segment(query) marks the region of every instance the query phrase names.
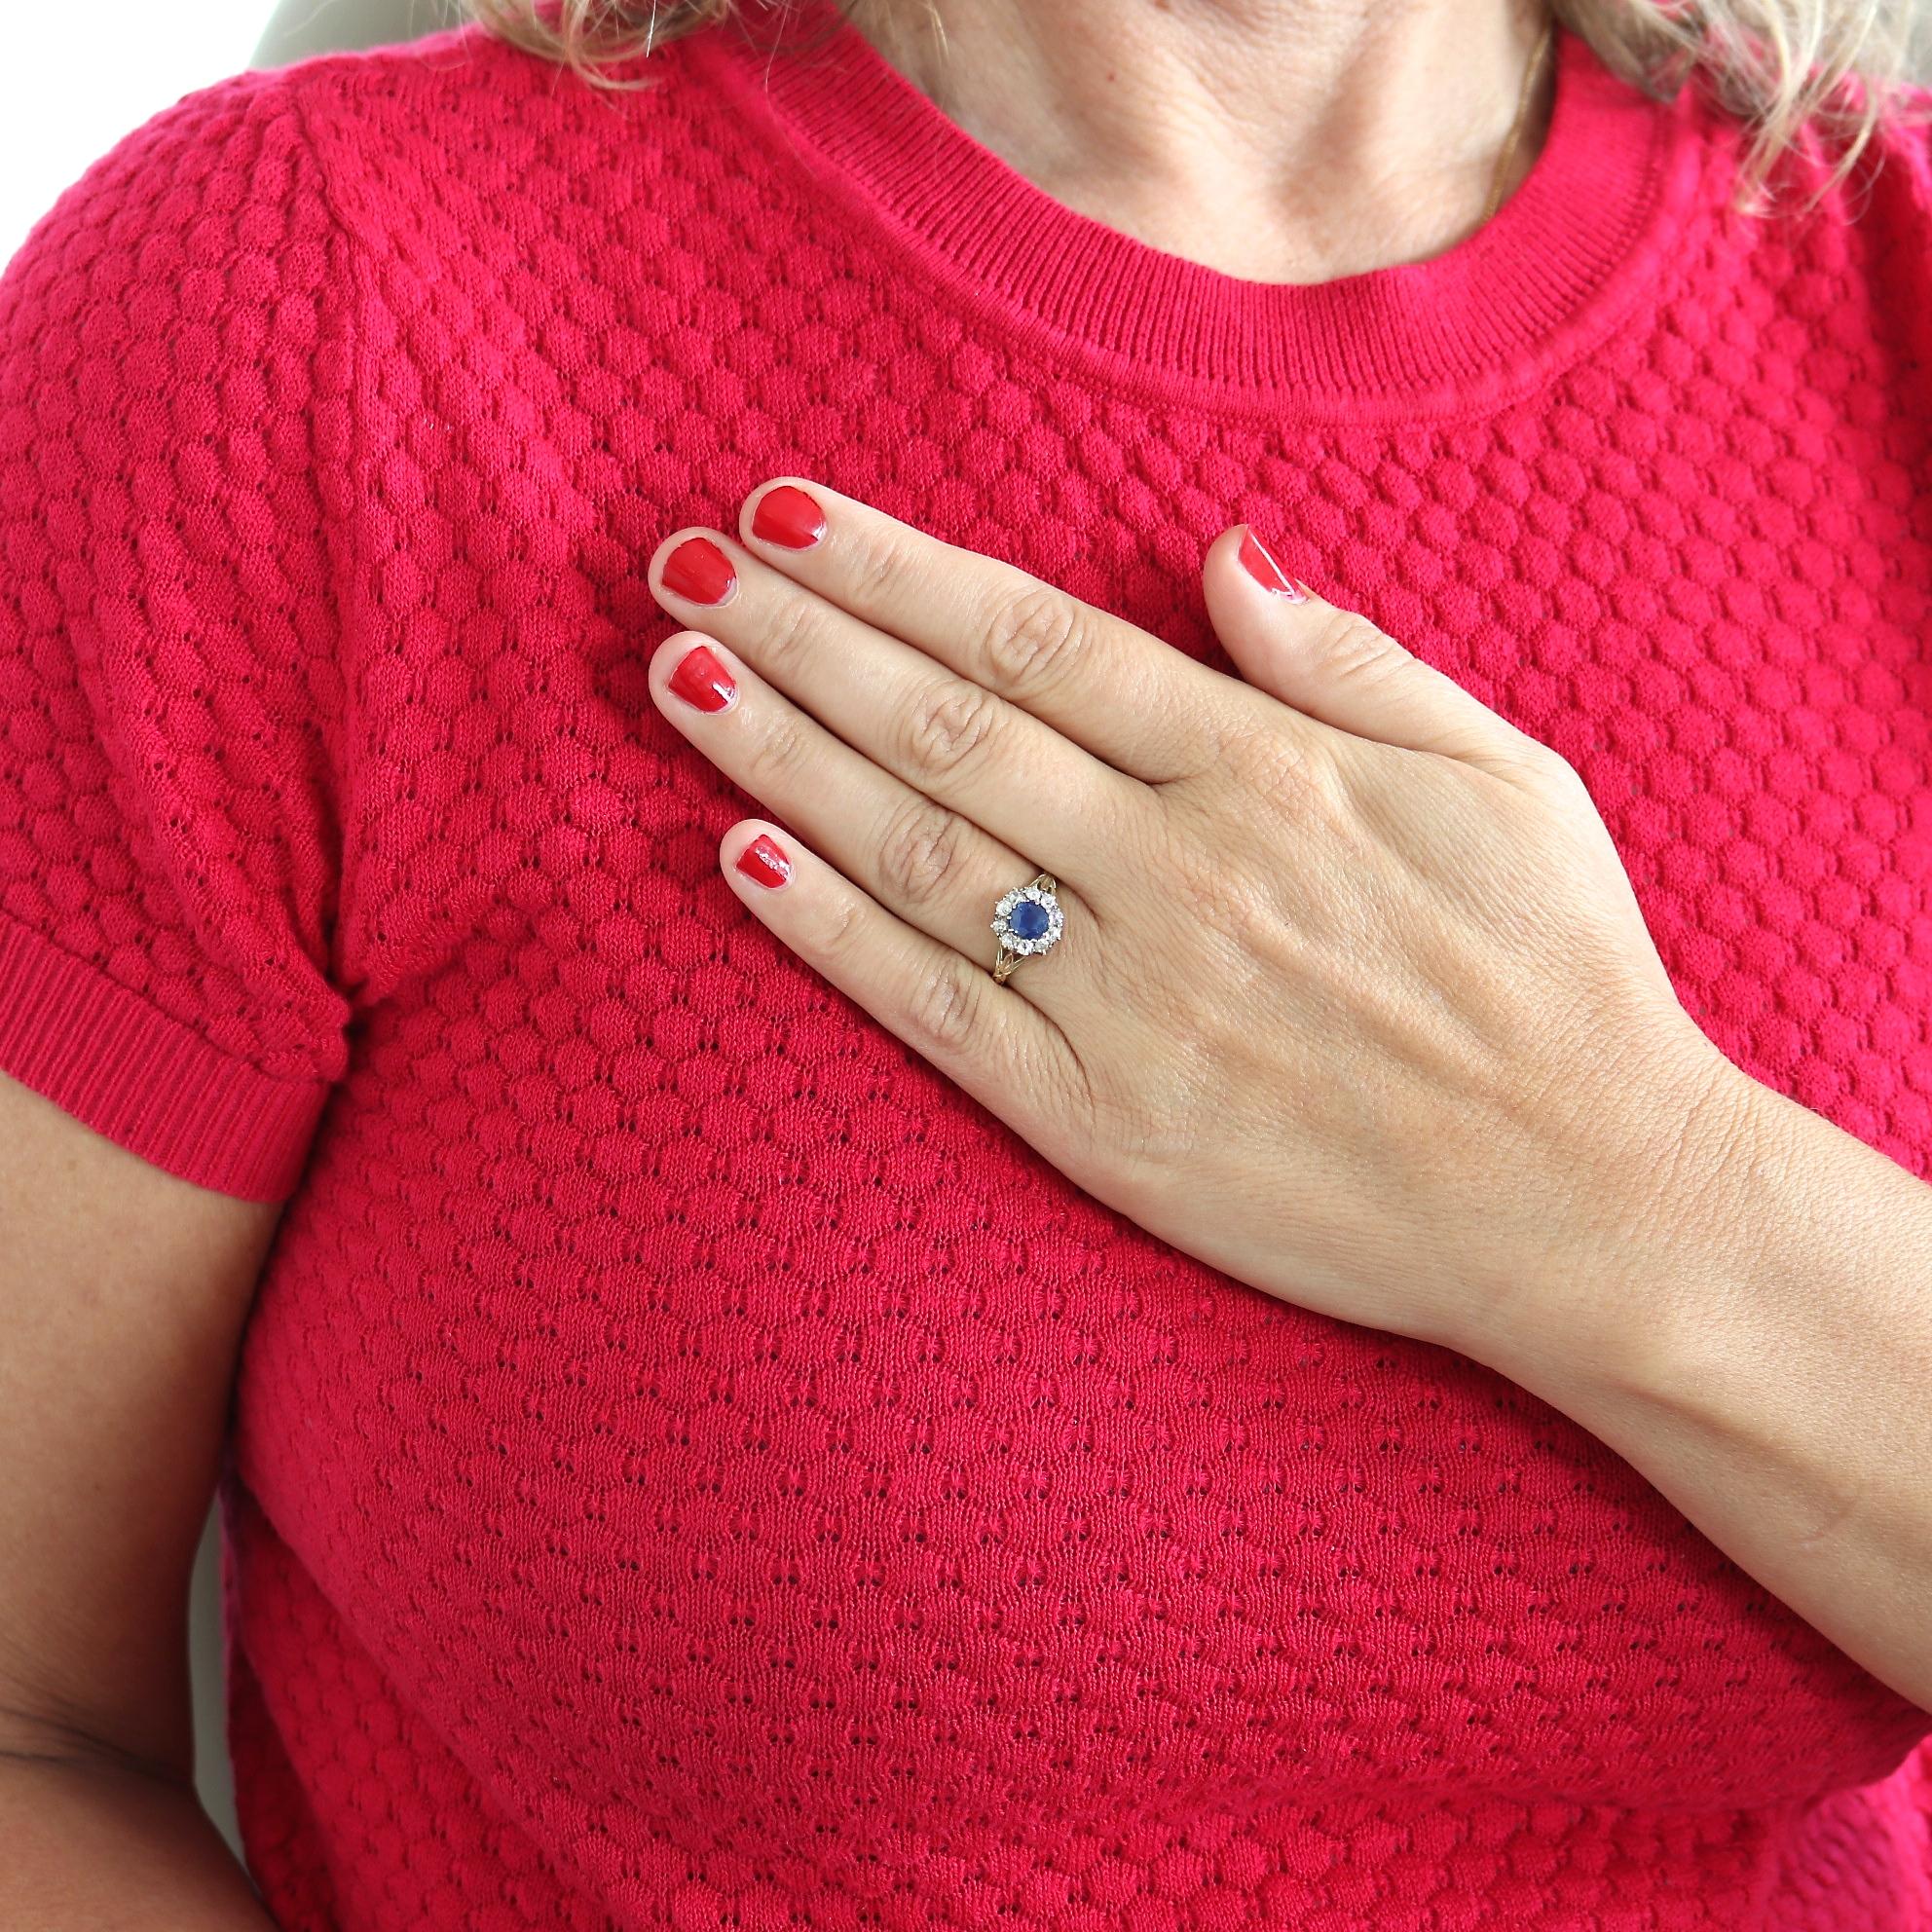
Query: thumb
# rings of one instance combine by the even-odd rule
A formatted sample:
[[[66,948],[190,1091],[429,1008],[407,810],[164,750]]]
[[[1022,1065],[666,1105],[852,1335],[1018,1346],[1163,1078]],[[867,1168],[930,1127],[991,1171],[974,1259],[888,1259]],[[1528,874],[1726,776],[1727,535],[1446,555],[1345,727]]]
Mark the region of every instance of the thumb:
[[[1220,535],[1204,559],[1204,587],[1209,617],[1225,649],[1247,683],[1317,720],[1355,735],[1512,773],[1549,758],[1548,752],[1444,674],[1421,660],[1360,614],[1332,605],[1286,573],[1250,526],[1239,523]]]

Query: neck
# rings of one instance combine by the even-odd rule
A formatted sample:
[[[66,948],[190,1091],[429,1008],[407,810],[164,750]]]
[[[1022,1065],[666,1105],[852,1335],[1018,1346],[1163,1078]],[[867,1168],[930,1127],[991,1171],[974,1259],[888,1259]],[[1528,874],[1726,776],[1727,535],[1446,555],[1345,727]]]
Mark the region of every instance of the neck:
[[[1431,257],[1479,227],[1546,15],[1542,0],[851,0],[852,24],[947,117],[1057,201],[1149,244],[1232,275],[1264,281],[1317,281]],[[1501,189],[1506,197],[1532,166],[1546,126],[1554,62],[1542,61]]]

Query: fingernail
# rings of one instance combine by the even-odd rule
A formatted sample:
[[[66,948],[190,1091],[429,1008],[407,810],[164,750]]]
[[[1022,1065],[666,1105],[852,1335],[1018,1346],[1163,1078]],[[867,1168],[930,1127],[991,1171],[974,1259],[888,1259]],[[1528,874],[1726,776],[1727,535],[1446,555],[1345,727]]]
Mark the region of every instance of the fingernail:
[[[791,875],[792,864],[785,852],[768,835],[760,834],[739,855],[735,863],[737,869],[762,886],[774,887],[784,883]]]
[[[691,537],[677,546],[666,559],[662,573],[664,584],[678,595],[700,604],[721,603],[736,583],[735,572],[727,556],[714,542],[703,537]]]
[[[677,664],[668,682],[671,689],[681,698],[700,711],[714,713],[724,708],[736,694],[737,687],[733,679],[706,646],[700,644],[690,649]]]
[[[1268,591],[1292,602],[1307,601],[1307,592],[1284,573],[1251,527],[1245,527],[1239,553],[1240,560],[1250,576]]]
[[[755,509],[752,528],[755,536],[789,548],[801,549],[817,543],[826,532],[826,518],[820,505],[805,492],[790,485],[779,485],[761,498]]]

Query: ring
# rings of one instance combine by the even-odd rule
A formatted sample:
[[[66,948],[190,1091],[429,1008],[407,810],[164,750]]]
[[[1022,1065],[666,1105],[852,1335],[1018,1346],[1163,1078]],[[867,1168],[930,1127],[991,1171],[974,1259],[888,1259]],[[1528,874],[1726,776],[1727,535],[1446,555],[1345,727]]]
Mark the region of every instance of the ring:
[[[992,974],[996,983],[1004,983],[1023,957],[1045,952],[1059,940],[1063,928],[1063,911],[1057,897],[1057,881],[1051,873],[1042,871],[1028,883],[1005,893],[996,904],[991,928],[998,938]]]

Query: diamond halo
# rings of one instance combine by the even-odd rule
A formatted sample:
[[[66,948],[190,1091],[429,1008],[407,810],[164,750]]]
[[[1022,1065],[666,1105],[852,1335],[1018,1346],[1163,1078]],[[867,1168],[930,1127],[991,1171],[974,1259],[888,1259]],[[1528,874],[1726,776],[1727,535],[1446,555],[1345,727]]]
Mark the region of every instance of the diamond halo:
[[[990,926],[1003,952],[1024,956],[1046,952],[1058,940],[1063,931],[1064,914],[1053,889],[1036,883],[1011,889],[998,900]]]

